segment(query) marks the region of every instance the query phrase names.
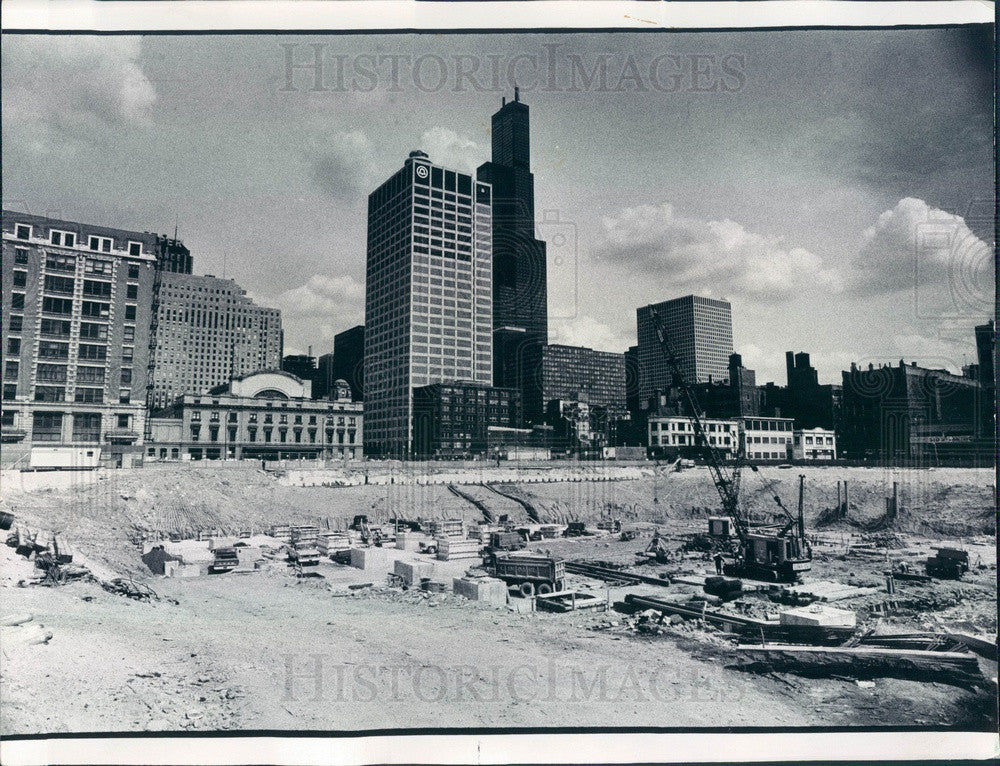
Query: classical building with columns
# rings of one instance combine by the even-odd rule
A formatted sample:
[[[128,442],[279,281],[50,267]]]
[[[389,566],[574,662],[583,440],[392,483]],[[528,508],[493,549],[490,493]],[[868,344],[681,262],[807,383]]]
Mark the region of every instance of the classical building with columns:
[[[261,459],[357,459],[362,457],[362,403],[352,401],[349,384],[343,380],[336,380],[328,399],[311,399],[311,382],[282,371],[268,370],[236,378],[203,394],[185,394],[151,418],[152,438],[146,446],[146,460]]]

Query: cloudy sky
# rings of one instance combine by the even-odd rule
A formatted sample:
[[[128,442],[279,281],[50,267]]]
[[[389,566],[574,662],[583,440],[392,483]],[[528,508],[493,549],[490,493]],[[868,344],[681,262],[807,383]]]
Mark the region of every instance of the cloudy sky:
[[[6,36],[2,53],[4,207],[121,227],[172,233],[175,223],[194,255],[196,272],[233,277],[259,301],[282,308],[288,351],[329,352],[333,334],[363,321],[366,194],[401,165],[410,149],[423,148],[437,163],[468,170],[489,158],[490,116],[516,79],[530,108],[539,236],[549,242],[550,340],[620,351],[635,342],[635,307],[691,293],[727,298],[733,305],[735,345],[762,381],[784,382],[783,351],[809,350],[824,382],[835,382],[849,362],[910,360],[955,369],[975,357],[972,328],[993,313],[991,35],[985,28],[929,30],[557,35],[244,36],[50,37]],[[318,54],[324,71],[287,66],[313,62]]]

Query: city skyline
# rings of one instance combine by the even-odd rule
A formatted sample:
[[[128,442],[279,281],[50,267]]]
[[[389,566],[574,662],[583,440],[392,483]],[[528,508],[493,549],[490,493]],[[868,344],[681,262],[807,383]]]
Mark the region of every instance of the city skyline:
[[[522,86],[522,99],[531,106],[537,219],[554,210],[577,239],[567,273],[549,241],[550,341],[621,353],[636,341],[631,313],[638,306],[692,293],[727,299],[733,304],[735,349],[762,382],[783,380],[783,352],[809,349],[823,382],[833,382],[849,364],[909,359],[954,370],[975,358],[969,330],[992,313],[990,87],[972,29],[799,33],[743,37],[728,33],[672,37],[669,50],[721,64],[723,56],[743,56],[733,92],[696,93],[690,81],[674,93]],[[332,347],[332,335],[363,322],[364,196],[414,149],[425,149],[434,163],[470,172],[489,159],[489,116],[511,88],[426,91],[382,82],[370,91],[309,93],[308,73],[294,72],[294,90],[285,92],[284,41],[299,61],[309,52],[302,40],[69,39],[50,49],[27,37],[12,39],[4,51],[4,179],[8,202],[112,226],[179,230],[202,272],[236,279],[259,304],[281,308],[290,352]],[[492,54],[510,62],[518,50],[541,54],[560,44],[564,62],[577,55],[588,70],[605,54],[620,73],[625,54],[608,54],[608,36],[511,36],[500,38],[452,37],[320,38],[333,54]],[[41,96],[66,82],[92,96],[87,106],[53,111]],[[646,66],[658,49],[651,37],[631,36],[628,54]],[[949,246],[917,251],[922,231],[952,237]],[[888,55],[908,76],[872,78],[874,61],[884,67]],[[231,73],[224,84],[194,74],[206,69]],[[136,155],[147,159],[142,181],[133,180]],[[28,72],[25,64],[42,56],[45,72]],[[661,152],[650,139],[654,128],[666,146]],[[228,147],[237,131],[243,139],[237,152]],[[919,95],[921,106],[916,120],[909,105]],[[787,77],[792,58],[802,74]],[[780,99],[770,86],[781,77]]]

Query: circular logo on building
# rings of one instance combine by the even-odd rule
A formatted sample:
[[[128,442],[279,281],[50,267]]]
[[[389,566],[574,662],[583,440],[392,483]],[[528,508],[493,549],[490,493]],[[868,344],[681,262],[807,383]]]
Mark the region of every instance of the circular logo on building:
[[[426,178],[429,173],[428,167],[424,165],[417,165],[416,170],[416,175],[420,178]]]

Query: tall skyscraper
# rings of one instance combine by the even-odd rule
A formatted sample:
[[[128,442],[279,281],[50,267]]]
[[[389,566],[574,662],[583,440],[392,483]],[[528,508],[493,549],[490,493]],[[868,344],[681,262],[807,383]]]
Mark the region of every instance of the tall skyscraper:
[[[413,453],[413,388],[439,382],[464,381],[489,385],[492,379],[492,305],[491,186],[466,174],[434,165],[423,151],[413,151],[400,170],[369,195],[365,331],[365,449],[368,454],[406,456]]]
[[[359,325],[335,335],[332,368],[331,372],[332,380],[342,379],[347,381],[351,389],[352,401],[364,401],[364,349],[365,329],[364,325]]]
[[[644,402],[658,390],[663,391],[671,386],[672,374],[658,341],[653,313],[655,309],[671,346],[678,359],[681,372],[688,384],[728,380],[729,357],[733,351],[731,304],[726,301],[691,295],[684,297],[637,308],[637,323],[640,401]]]
[[[130,464],[144,435],[147,368],[158,235],[3,211],[2,303],[3,417],[4,464],[15,461],[33,444],[45,446],[101,446],[101,457],[115,464]]]
[[[504,98],[500,109],[492,116],[492,161],[482,164],[477,171],[478,180],[492,185],[493,279],[494,385],[524,389],[531,372],[524,358],[529,349],[547,343],[547,276],[545,243],[535,238],[534,180],[530,167],[529,109],[515,87],[514,101],[508,102]]]
[[[280,330],[280,310],[256,305],[234,281],[210,276],[200,276],[179,273],[161,273],[158,293],[155,344],[151,377],[150,407],[155,410],[166,407],[183,394],[198,394],[227,383],[233,378],[264,370],[277,370],[281,363]]]
[[[598,351],[589,348],[556,344],[548,344],[530,349],[525,357],[534,371],[526,388],[527,396],[523,403],[525,419],[536,424],[545,420],[547,404],[553,400],[577,401],[583,396],[591,408],[603,408],[613,420],[627,415],[625,355],[621,353]]]

